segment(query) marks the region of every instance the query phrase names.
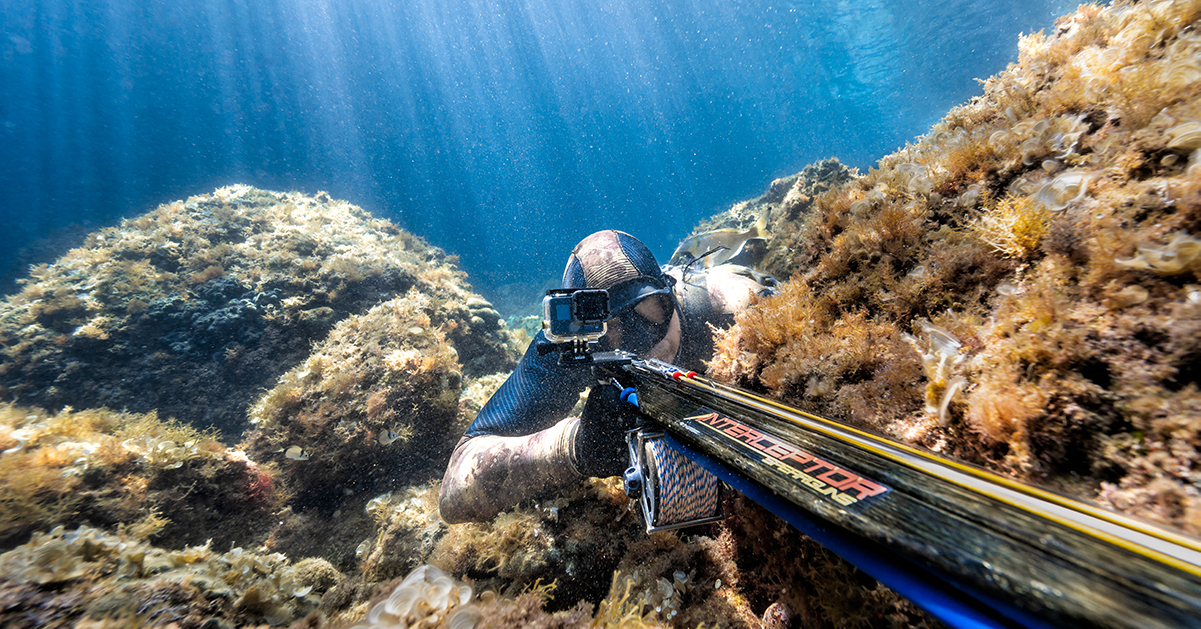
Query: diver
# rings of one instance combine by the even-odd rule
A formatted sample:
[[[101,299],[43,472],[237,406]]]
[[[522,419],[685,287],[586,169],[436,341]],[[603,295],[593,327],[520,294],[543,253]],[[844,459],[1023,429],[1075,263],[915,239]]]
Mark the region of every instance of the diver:
[[[567,417],[584,390],[597,382],[590,369],[559,365],[556,354],[540,355],[535,346],[546,337],[540,331],[513,373],[483,407],[454,450],[443,478],[439,511],[446,522],[486,521],[524,499],[543,495],[584,477],[608,477],[622,474],[629,463],[624,433],[634,427],[634,410],[620,401],[616,386],[593,387],[579,417]],[[601,350],[622,349],[646,358],[656,358],[693,371],[702,369],[713,353],[713,329],[731,325],[734,313],[748,306],[754,295],[773,291],[751,278],[719,267],[694,270],[689,265],[660,267],[648,247],[631,235],[610,229],[587,236],[573,250],[563,274],[563,288],[607,289],[611,308],[607,334],[601,338]]]

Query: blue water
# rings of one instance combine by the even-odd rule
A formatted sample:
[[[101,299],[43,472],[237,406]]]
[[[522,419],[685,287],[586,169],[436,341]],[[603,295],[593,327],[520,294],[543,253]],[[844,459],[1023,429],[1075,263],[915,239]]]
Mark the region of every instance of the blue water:
[[[3,0],[0,5],[0,289],[8,290],[31,260],[29,245],[77,225],[94,230],[166,202],[235,182],[281,190],[329,191],[458,254],[477,289],[489,295],[505,285],[557,277],[573,243],[594,230],[613,227],[638,235],[664,258],[697,221],[822,157],[833,156],[862,169],[927,129],[950,108],[980,92],[977,82],[1016,60],[1017,33],[1045,29],[1075,5],[1061,0],[852,0],[782,2],[771,0],[299,0]]]

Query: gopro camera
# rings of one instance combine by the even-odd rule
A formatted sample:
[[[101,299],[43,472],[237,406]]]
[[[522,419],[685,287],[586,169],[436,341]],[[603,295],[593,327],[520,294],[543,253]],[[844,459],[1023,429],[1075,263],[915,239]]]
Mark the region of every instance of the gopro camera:
[[[548,291],[543,300],[543,328],[549,340],[556,343],[587,341],[593,341],[603,336],[607,330],[605,321],[609,315],[609,296],[607,291],[602,289],[553,289]]]

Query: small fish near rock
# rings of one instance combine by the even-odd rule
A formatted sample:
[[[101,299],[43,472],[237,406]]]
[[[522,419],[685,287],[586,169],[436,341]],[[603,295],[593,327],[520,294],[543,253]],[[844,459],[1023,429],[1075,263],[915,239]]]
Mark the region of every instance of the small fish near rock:
[[[383,446],[387,446],[398,440],[402,439],[406,436],[391,430],[384,430],[379,433],[377,439],[379,444]]]
[[[685,239],[676,249],[669,260],[668,265],[690,265],[699,262],[707,269],[724,264],[735,264],[753,268],[762,260],[767,250],[766,214],[762,214],[757,223],[744,231],[731,228],[719,229],[692,235]]]
[[[285,450],[285,457],[292,460],[303,461],[310,459],[310,453],[299,446],[291,446]]]

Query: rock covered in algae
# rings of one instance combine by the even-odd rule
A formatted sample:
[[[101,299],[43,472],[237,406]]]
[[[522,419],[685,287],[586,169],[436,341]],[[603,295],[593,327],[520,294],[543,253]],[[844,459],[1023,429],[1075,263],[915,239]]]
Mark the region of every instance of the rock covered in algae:
[[[456,353],[447,341],[444,328],[457,322],[445,319],[433,298],[414,289],[404,296],[387,301],[337,324],[326,339],[315,346],[309,358],[282,376],[277,385],[249,409],[253,427],[245,447],[255,461],[274,461],[283,468],[282,479],[294,493],[294,507],[334,510],[345,495],[371,491],[373,496],[399,479],[422,478],[440,474],[464,428],[456,421],[463,378]]]
[[[486,522],[446,525],[437,514],[438,483],[414,486],[380,495],[365,507],[377,525],[374,534],[361,542],[362,560],[356,570],[366,582],[380,582],[399,577],[422,563],[432,563],[457,576],[471,579],[481,590],[512,591],[558,580],[557,597],[569,605],[582,598],[598,602],[608,590],[610,576],[628,545],[646,536],[618,481],[594,479],[567,488],[537,503],[519,505]]]
[[[339,564],[354,560],[350,552],[369,523],[363,509],[369,499],[394,489],[440,478],[452,450],[466,427],[466,408],[461,409],[460,396],[464,380],[458,354],[446,338],[460,323],[453,305],[412,288],[408,293],[339,322],[325,340],[315,346],[309,358],[288,372],[248,410],[253,426],[244,446],[253,459],[279,466],[279,478],[293,515],[273,534],[275,547],[291,554],[335,554]],[[321,530],[339,530],[339,535],[313,534]]]
[[[88,626],[172,626],[187,627],[258,624],[281,625],[300,619],[313,611],[336,580],[320,567],[320,560],[305,560],[294,565],[282,554],[254,552],[237,547],[221,554],[208,544],[175,550],[157,548],[136,537],[117,535],[82,526],[72,530],[60,526],[46,533],[36,533],[28,543],[0,555],[0,623],[7,627]]]
[[[140,412],[155,410],[194,425],[215,426],[234,437],[244,429],[244,411],[258,391],[307,356],[311,344],[325,335],[336,322],[415,288],[442,302],[459,325],[446,336],[459,350],[467,372],[474,375],[512,369],[515,359],[495,309],[471,292],[453,257],[355,206],[320,193],[315,196],[265,191],[239,185],[169,204],[88,236],[86,242],[52,264],[33,267],[20,292],[0,302],[0,398],[56,409],[68,405],[81,409],[106,406]]]
[[[793,280],[776,296],[740,315],[736,326],[720,338],[712,373],[744,385],[762,387],[789,401],[1020,476],[1100,499],[1118,509],[1201,533],[1201,499],[1194,472],[1201,462],[1201,309],[1195,297],[1201,274],[1194,249],[1201,230],[1201,155],[1194,134],[1201,117],[1197,78],[1201,76],[1201,2],[1116,2],[1113,7],[1082,6],[1047,35],[1036,33],[1020,40],[1020,62],[985,82],[983,95],[955,109],[918,141],[884,158],[863,177],[819,195],[776,227],[764,270]],[[934,327],[958,343],[954,363],[932,375],[923,344],[905,345],[906,334],[919,339]]]
[[[248,542],[265,535],[277,500],[271,471],[249,460],[244,453],[224,447],[214,436],[174,422],[159,421],[155,414],[118,413],[102,409],[52,413],[0,403],[0,525],[0,548],[10,548],[38,528],[87,524],[125,530],[136,539],[153,535],[160,545],[177,548],[211,539],[220,545]]]
[[[721,566],[717,544],[703,535],[684,543],[676,533],[658,533],[649,538],[615,479],[595,479],[567,488],[539,503],[519,505],[488,522],[447,525],[437,517],[437,483],[382,495],[367,506],[379,526],[376,536],[363,542],[364,559],[356,574],[366,583],[378,583],[427,566],[439,566],[447,573],[471,580],[479,595],[471,604],[480,626],[561,627],[646,627],[697,626],[698,622],[723,626],[755,626],[750,615],[743,618],[728,604],[701,602],[735,591],[702,587],[701,580],[729,573],[730,566]],[[371,611],[383,610],[377,602]],[[432,626],[449,626],[436,621]]]

